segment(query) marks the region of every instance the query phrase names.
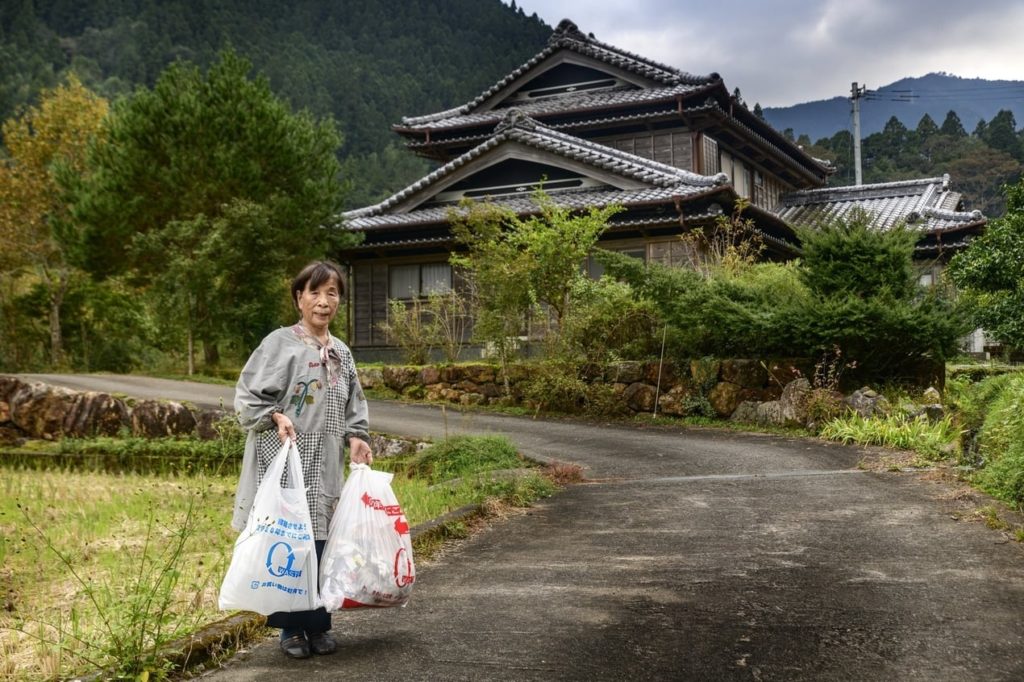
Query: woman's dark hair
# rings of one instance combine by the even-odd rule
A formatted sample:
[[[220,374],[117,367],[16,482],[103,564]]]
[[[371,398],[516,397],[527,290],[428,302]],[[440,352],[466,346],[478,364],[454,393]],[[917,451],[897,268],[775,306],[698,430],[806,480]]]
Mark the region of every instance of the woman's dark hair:
[[[311,262],[300,271],[291,284],[291,298],[293,305],[297,302],[298,295],[305,291],[307,285],[313,290],[333,278],[337,281],[341,298],[345,298],[345,281],[340,266],[332,261],[324,260]]]

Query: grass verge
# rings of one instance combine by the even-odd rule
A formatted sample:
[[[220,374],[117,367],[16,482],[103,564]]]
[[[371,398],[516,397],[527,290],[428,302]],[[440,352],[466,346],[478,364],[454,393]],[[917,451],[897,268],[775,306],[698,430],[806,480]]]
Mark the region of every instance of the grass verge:
[[[159,678],[167,675],[173,664],[152,652],[224,616],[217,608],[217,597],[236,534],[229,526],[236,476],[205,472],[146,474],[3,466],[0,487],[0,560],[5,607],[0,613],[0,679],[30,680],[64,678],[97,669],[115,671],[118,676]],[[526,505],[557,490],[557,484],[537,466],[521,458],[506,439],[462,437],[431,446],[421,453],[377,462],[395,473],[393,487],[412,526],[470,505],[480,508],[482,518],[504,507]],[[442,526],[416,543],[424,561],[446,541],[470,533],[473,521],[462,519]],[[498,472],[518,470],[514,477],[499,477]]]

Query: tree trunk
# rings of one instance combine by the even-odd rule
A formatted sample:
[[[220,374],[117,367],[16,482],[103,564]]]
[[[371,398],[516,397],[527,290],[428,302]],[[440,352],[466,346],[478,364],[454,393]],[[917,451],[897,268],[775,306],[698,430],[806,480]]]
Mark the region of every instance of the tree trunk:
[[[194,356],[195,354],[193,329],[190,321],[187,330],[187,372],[188,376],[192,376],[194,373]]]
[[[215,341],[203,341],[204,351],[204,362],[207,367],[211,367],[217,365],[219,362],[219,349]]]
[[[195,344],[194,333],[194,316],[193,312],[194,304],[193,298],[190,293],[187,300],[187,372],[188,376],[192,376],[194,372]]]
[[[50,300],[49,320],[51,365],[55,368],[62,367],[65,361],[61,327],[61,310],[63,299],[67,289],[69,277],[66,273],[61,273],[51,291]]]

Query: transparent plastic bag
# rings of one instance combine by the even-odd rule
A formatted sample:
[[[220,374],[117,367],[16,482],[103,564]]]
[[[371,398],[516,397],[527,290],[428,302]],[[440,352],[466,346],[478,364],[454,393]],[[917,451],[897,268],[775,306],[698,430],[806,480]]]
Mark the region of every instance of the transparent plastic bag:
[[[321,606],[317,591],[318,568],[311,520],[298,450],[294,443],[287,440],[268,468],[255,496],[246,526],[236,540],[231,562],[220,590],[218,607],[222,610],[245,610],[267,615],[277,612],[289,612],[313,610]],[[280,480],[287,467],[289,487],[283,487]]]
[[[404,606],[410,597],[415,578],[415,571],[408,523],[391,487],[392,474],[373,470],[366,464],[354,464],[342,490],[337,509],[332,520],[321,564],[320,593],[323,605],[330,611],[363,607],[383,607]]]

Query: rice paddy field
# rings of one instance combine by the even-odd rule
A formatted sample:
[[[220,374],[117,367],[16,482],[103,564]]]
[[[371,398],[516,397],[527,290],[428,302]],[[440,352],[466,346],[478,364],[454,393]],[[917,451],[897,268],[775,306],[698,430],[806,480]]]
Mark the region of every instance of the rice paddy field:
[[[238,476],[209,473],[116,473],[0,464],[0,680],[54,680],[99,670],[117,671],[129,680],[141,674],[158,679],[166,669],[153,652],[160,645],[182,637],[228,615],[218,610],[217,597],[237,533],[229,525]],[[535,498],[550,492],[537,475],[532,482],[496,483],[476,475],[482,471],[525,466],[508,442],[468,439],[427,449],[412,461],[375,464],[395,471],[394,490],[412,526],[469,503],[495,497]]]

